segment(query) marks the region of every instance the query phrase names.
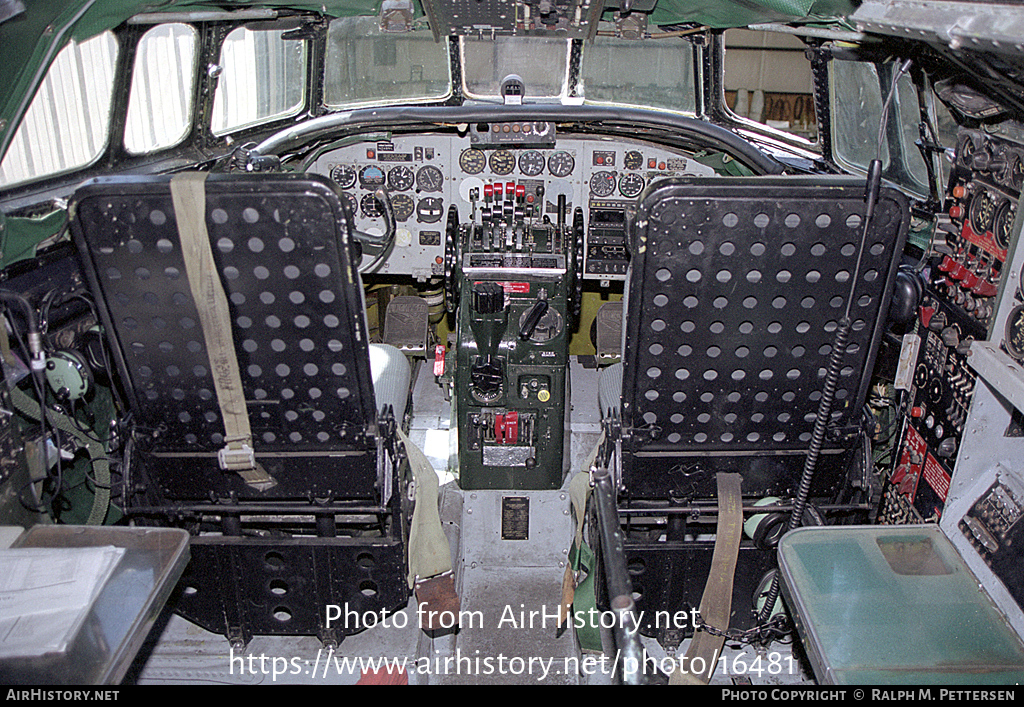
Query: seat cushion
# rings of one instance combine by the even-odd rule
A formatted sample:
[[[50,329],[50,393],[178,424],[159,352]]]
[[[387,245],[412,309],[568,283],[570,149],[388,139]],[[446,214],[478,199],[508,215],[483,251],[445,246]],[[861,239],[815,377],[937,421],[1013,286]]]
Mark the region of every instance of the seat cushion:
[[[369,349],[370,365],[377,410],[381,411],[389,405],[393,407],[396,419],[400,424],[406,409],[410,392],[411,370],[408,360],[396,347],[385,344],[370,344]]]
[[[606,416],[610,410],[620,414],[621,408],[623,370],[623,363],[616,363],[602,370],[599,377],[598,386],[598,401],[602,418]]]

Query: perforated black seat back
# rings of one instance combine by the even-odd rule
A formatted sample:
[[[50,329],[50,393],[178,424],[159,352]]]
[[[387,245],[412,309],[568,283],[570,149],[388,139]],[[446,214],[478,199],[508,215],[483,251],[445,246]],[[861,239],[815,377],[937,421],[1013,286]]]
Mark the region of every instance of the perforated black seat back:
[[[338,452],[363,453],[375,444],[362,433],[377,426],[359,279],[352,262],[346,217],[336,191],[324,180],[295,175],[269,175],[211,175],[206,182],[206,222],[215,262],[229,302],[233,336],[256,452],[280,484],[270,495],[344,494],[341,488],[371,487],[376,477],[372,461],[351,464],[346,473],[364,478],[342,482],[316,470],[312,462]],[[167,460],[159,478],[167,497],[200,497],[212,491],[251,492],[235,475],[219,472],[211,456],[224,445],[224,430],[196,305],[187,279],[167,177],[99,178],[77,191],[71,226],[128,389],[135,422],[152,437],[149,451]]]
[[[842,179],[766,178],[667,180],[653,186],[643,197],[636,220],[628,295],[623,377],[623,424],[639,431],[624,460],[625,482],[634,495],[659,497],[679,491],[679,480],[667,476],[686,472],[688,459],[746,473],[744,491],[785,491],[795,476],[809,443],[835,332],[844,313],[858,259],[865,211],[864,181]],[[866,241],[850,311],[853,324],[831,422],[837,430],[857,423],[867,390],[908,221],[907,201],[900,193],[887,189],[882,192]]]

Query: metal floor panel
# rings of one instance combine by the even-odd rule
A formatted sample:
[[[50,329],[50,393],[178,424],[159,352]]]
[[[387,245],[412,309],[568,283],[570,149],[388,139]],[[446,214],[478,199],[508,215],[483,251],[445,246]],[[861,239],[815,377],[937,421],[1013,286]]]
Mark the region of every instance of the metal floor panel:
[[[461,628],[455,642],[455,650],[444,656],[449,667],[445,674],[434,676],[438,684],[578,684],[577,674],[571,670],[566,674],[567,665],[570,669],[577,652],[573,633],[569,630],[557,636],[557,614],[563,570],[557,567],[527,567],[519,568],[479,566],[465,569],[462,585],[464,625],[472,618],[472,625]]]

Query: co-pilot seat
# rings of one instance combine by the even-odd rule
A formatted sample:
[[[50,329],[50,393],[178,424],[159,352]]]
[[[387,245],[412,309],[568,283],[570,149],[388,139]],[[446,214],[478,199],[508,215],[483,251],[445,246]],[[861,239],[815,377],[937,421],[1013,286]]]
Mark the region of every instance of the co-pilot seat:
[[[74,197],[71,226],[110,344],[110,357],[120,373],[132,425],[120,430],[126,451],[124,513],[137,523],[181,526],[192,531],[191,559],[175,609],[187,618],[242,645],[254,634],[316,635],[333,642],[364,627],[326,623],[323,606],[344,605],[360,613],[396,609],[409,595],[407,544],[411,508],[405,492],[410,472],[399,436],[409,396],[410,372],[406,358],[392,347],[368,344],[362,289],[353,256],[352,220],[331,184],[320,178],[284,174],[126,177],[96,179],[82,186]]]
[[[750,506],[758,502],[792,505],[807,458],[830,354],[853,286],[849,343],[838,370],[836,395],[808,496],[815,502],[857,501],[856,482],[865,441],[860,432],[860,419],[908,221],[907,201],[897,191],[883,189],[862,250],[865,207],[865,182],[846,178],[763,177],[670,179],[655,183],[642,197],[631,238],[631,263],[625,291],[622,362],[604,369],[598,389],[606,440],[602,451],[616,478],[619,519],[626,531],[624,551],[638,611],[643,611],[642,632],[672,644],[693,632],[691,621],[683,628],[654,624],[656,612],[686,612],[699,606],[712,568],[715,542],[703,539],[722,532],[722,480],[730,479],[736,526],[751,517]],[[786,511],[759,515],[777,527],[752,539],[738,530],[728,612],[714,628],[746,630],[756,626],[755,598],[764,579],[776,566],[774,548]]]

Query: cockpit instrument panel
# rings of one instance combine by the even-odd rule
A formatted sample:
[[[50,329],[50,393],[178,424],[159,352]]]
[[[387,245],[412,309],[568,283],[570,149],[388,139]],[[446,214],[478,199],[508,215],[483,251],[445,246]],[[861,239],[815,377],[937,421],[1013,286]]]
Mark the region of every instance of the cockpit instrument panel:
[[[423,280],[444,276],[444,226],[442,218],[452,204],[457,208],[459,223],[478,222],[498,204],[506,204],[513,196],[525,219],[557,221],[559,197],[564,197],[567,213],[581,207],[585,225],[584,262],[580,264],[585,280],[624,280],[628,259],[625,235],[626,214],[646,186],[663,176],[714,175],[714,171],[683,152],[644,142],[625,139],[582,138],[563,133],[556,137],[554,124],[542,122],[474,123],[466,135],[413,134],[397,136],[388,141],[368,140],[323,153],[309,170],[329,176],[346,194],[359,230],[383,234],[386,225],[372,192],[382,186],[389,190],[398,228],[394,250],[375,272],[408,275]]]

